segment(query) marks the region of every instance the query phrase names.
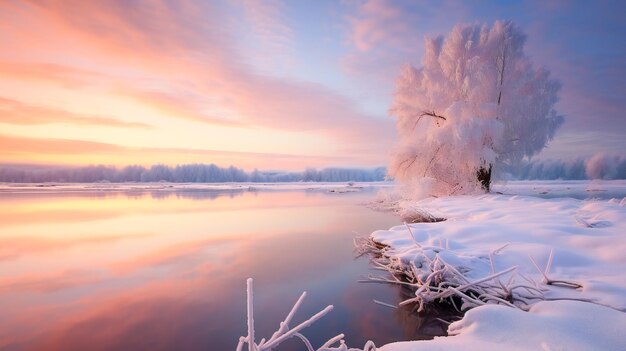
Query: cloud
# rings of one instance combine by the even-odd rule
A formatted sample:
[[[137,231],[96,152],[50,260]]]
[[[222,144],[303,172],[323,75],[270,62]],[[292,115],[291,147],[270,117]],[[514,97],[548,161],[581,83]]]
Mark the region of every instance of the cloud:
[[[134,101],[174,118],[180,118],[202,123],[237,126],[246,126],[243,122],[208,113],[204,111],[211,104],[210,91],[201,91],[189,88],[187,83],[155,76],[149,77],[145,74],[134,78],[131,83],[126,78],[99,72],[94,69],[85,69],[61,64],[27,63],[0,61],[0,73],[6,79],[13,79],[19,81],[48,82],[71,89],[91,90],[95,93],[111,93]],[[13,100],[17,105],[17,100],[0,97],[0,114],[2,110],[2,105],[9,105]],[[145,124],[120,121],[119,125],[152,127]],[[34,119],[42,113],[31,113],[29,118]],[[154,87],[168,87],[158,89]],[[23,102],[19,104],[26,106]],[[50,123],[54,123],[52,118]],[[30,124],[25,122],[21,124]]]
[[[104,74],[91,70],[67,66],[62,64],[46,63],[20,62],[2,60],[0,63],[0,74],[4,79],[27,80],[49,82],[57,84],[65,87],[78,89],[87,87],[107,78]]]
[[[329,88],[288,78],[276,78],[257,72],[237,44],[236,32],[222,4],[182,2],[175,5],[168,2],[156,1],[144,6],[125,2],[38,1],[29,13],[36,21],[49,24],[52,33],[78,43],[69,48],[68,54],[93,62],[97,73],[85,77],[66,66],[60,72],[48,75],[51,79],[75,81],[81,78],[95,86],[108,79],[113,81],[112,91],[122,96],[129,97],[165,112],[168,116],[215,124],[227,124],[252,128],[259,126],[280,130],[311,132],[329,136],[339,143],[371,143],[372,138],[390,140],[393,136],[393,125],[391,121],[359,112],[355,102]],[[293,35],[290,28],[274,16],[282,11],[280,3],[251,3],[243,3],[255,33],[271,42],[288,46]],[[39,63],[30,69],[46,67]],[[22,71],[32,76],[32,71]],[[131,72],[126,76],[121,71]]]
[[[376,101],[378,106],[386,111],[391,102],[395,81],[400,72],[401,67],[406,64],[420,65],[424,50],[423,45],[425,37],[432,37],[448,32],[453,25],[459,21],[465,11],[463,3],[446,1],[433,2],[404,0],[395,1],[387,0],[351,1],[344,19],[347,27],[345,39],[348,49],[340,60],[341,69],[352,79],[360,83],[360,88],[367,99]]]
[[[243,9],[246,21],[242,24],[249,29],[244,38],[250,37],[252,42],[247,43],[255,54],[255,60],[254,65],[261,68],[265,67],[269,71],[284,68],[284,65],[292,66],[294,62],[295,33],[286,15],[288,3],[278,0],[259,1],[251,0],[244,0],[239,3]]]
[[[124,147],[111,144],[88,141],[61,139],[44,139],[20,137],[5,135],[0,135],[0,155],[25,154],[31,153],[38,154],[49,154],[53,155],[66,154],[113,153],[126,151]]]
[[[145,123],[127,122],[113,118],[98,116],[74,113],[59,109],[32,105],[23,103],[19,101],[0,97],[0,123],[27,125],[58,123],[115,127],[146,128],[151,128],[151,126]]]
[[[170,124],[169,118],[199,123],[199,130],[220,126],[236,129],[270,129],[325,137],[347,156],[364,160],[371,154],[377,161],[385,158],[395,137],[392,119],[384,117],[393,89],[393,82],[401,65],[408,62],[418,66],[423,49],[423,37],[447,33],[454,24],[476,20],[491,23],[496,19],[511,18],[530,33],[528,51],[538,65],[545,65],[564,82],[560,107],[574,129],[615,130],[626,123],[621,111],[625,108],[620,89],[626,74],[623,67],[624,48],[616,44],[623,27],[617,15],[624,5],[616,1],[592,7],[583,3],[563,5],[552,3],[533,16],[528,15],[541,5],[535,2],[483,4],[469,6],[450,1],[436,2],[369,0],[322,6],[325,11],[343,11],[329,15],[332,19],[343,18],[343,22],[329,25],[347,46],[332,49],[311,47],[307,39],[310,34],[297,19],[309,8],[279,1],[260,2],[256,1],[233,2],[155,1],[141,4],[123,1],[42,1],[2,2],[0,6],[0,23],[11,29],[1,38],[4,49],[0,56],[0,83],[43,84],[71,91],[91,92],[102,98],[126,99],[148,111],[159,111],[149,123],[157,128]],[[350,81],[349,87],[316,84],[291,77],[287,73],[309,68],[296,65],[289,69],[290,61],[306,55],[309,50],[321,50],[331,63],[328,72],[348,72],[348,76],[334,77],[325,81]],[[42,102],[11,95],[12,99],[39,106]],[[132,117],[106,113],[111,118],[124,121]],[[339,46],[333,37],[329,42]]]
[[[232,165],[234,160],[238,161],[236,166],[248,169],[257,168],[286,169],[301,169],[304,165],[315,167],[326,165],[358,165],[363,159],[342,155],[303,155],[280,153],[241,152],[216,150],[181,148],[137,147],[131,147],[113,144],[81,140],[42,138],[33,138],[0,134],[0,158],[10,161],[19,161],[29,155],[36,155],[44,159],[53,155],[57,164],[62,163],[69,158],[79,156],[99,160],[98,163],[111,164],[130,164],[129,160],[143,157],[147,164],[154,164],[158,163],[171,164],[198,163],[198,162],[213,163],[224,166]]]
[[[252,156],[271,157],[294,158],[307,158],[307,156],[288,154],[278,154],[270,153],[229,151],[198,149],[170,148],[135,148],[112,144],[80,140],[60,139],[43,139],[18,137],[0,134],[0,148],[5,153],[24,153],[63,154],[83,153],[108,152],[149,151],[168,153],[186,153],[212,155],[218,154],[222,154],[226,156]],[[338,159],[344,158],[338,155]]]
[[[121,95],[132,99],[173,118],[181,118],[196,122],[205,123],[212,125],[221,125],[247,127],[249,125],[241,121],[219,115],[215,113],[208,113],[203,110],[210,108],[210,104],[202,94],[192,92],[184,93],[173,91],[142,90],[137,88],[129,87],[118,85],[117,93]]]
[[[361,52],[366,52],[381,47],[388,46],[401,47],[406,45],[406,40],[412,31],[410,17],[399,5],[401,3],[385,0],[370,0],[364,2],[357,7],[356,16],[351,16],[350,21],[352,24],[350,38],[354,46]]]
[[[626,75],[626,69],[623,64],[626,57],[626,46],[613,44],[620,41],[626,26],[618,15],[626,10],[626,4],[618,1],[607,1],[593,6],[583,2],[559,2],[538,5],[531,2],[521,3],[516,17],[528,34],[528,41],[526,51],[537,65],[546,66],[563,84],[558,109],[567,117],[562,136],[577,133],[598,132],[598,137],[591,144],[603,144],[602,134],[626,129],[626,119],[621,111],[626,110],[626,101],[622,98]],[[536,5],[540,7],[537,15],[527,18],[524,14],[536,9]]]

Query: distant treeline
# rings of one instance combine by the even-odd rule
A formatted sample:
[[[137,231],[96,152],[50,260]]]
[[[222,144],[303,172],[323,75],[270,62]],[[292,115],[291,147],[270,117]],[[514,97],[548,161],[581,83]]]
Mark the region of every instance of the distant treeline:
[[[0,165],[0,182],[16,182],[33,183],[52,182],[85,183],[96,182],[153,182],[206,183],[241,182],[336,182],[359,181],[381,181],[386,179],[387,170],[383,167],[365,169],[361,168],[325,168],[320,170],[309,168],[301,172],[271,171],[262,171],[256,170],[248,172],[233,166],[225,168],[212,164],[189,164],[175,166],[157,165],[146,167],[134,165],[121,168],[99,165],[80,167],[7,165]],[[582,158],[571,160],[545,160],[528,162],[514,169],[505,170],[512,179],[529,180],[545,180],[626,179],[626,156],[598,154],[588,159]]]
[[[558,179],[571,180],[600,179],[626,179],[626,156],[622,155],[597,154],[587,159],[581,158],[570,160],[549,160],[533,161],[525,164],[513,170],[508,170],[513,178],[524,180],[554,180]]]
[[[136,165],[119,168],[109,166],[99,165],[80,167],[25,166],[0,165],[0,182],[20,182],[31,183],[54,182],[82,183],[101,182],[158,182],[197,183],[250,182],[296,182],[300,181],[327,182],[354,181],[385,181],[386,171],[384,167],[370,169],[348,168],[326,168],[319,170],[309,168],[302,172],[262,171],[256,170],[248,172],[233,166],[225,168],[220,167],[214,164],[189,164],[175,166],[155,165],[148,168]]]

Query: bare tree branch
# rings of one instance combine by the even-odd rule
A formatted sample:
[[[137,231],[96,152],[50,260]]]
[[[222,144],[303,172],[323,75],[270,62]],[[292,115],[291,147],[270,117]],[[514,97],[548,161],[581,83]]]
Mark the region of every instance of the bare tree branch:
[[[447,118],[441,115],[436,114],[433,109],[430,111],[424,111],[422,112],[418,115],[416,115],[417,118],[414,124],[413,128],[414,130],[417,126],[422,117],[427,116],[434,117],[432,118],[438,119],[447,120]]]

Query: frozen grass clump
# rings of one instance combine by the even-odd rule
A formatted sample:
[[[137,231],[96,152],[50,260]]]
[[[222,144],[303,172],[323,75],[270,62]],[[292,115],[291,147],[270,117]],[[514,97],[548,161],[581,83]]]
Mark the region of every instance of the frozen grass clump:
[[[520,309],[527,310],[532,302],[544,299],[543,290],[533,281],[524,277],[525,282],[520,281],[520,274],[517,270],[517,265],[497,272],[493,263],[493,257],[499,250],[494,251],[488,256],[491,269],[490,274],[478,279],[471,279],[466,275],[475,265],[480,264],[480,260],[470,256],[460,255],[448,249],[447,243],[442,242],[437,246],[424,245],[414,242],[417,248],[410,259],[401,258],[393,254],[393,250],[388,246],[382,245],[372,240],[361,240],[357,243],[359,252],[369,252],[373,254],[372,263],[379,269],[390,273],[388,277],[382,276],[370,276],[367,281],[402,285],[413,290],[413,297],[406,299],[399,304],[401,306],[415,304],[415,312],[422,312],[429,306],[440,308],[444,305],[453,307],[457,312],[463,312],[470,308],[492,303],[501,304]]]

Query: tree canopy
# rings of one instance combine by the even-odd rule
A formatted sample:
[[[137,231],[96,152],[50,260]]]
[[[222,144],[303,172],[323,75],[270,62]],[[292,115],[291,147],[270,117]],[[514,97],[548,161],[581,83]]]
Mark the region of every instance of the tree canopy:
[[[488,189],[492,170],[496,176],[503,165],[513,165],[540,152],[553,137],[564,118],[554,110],[561,84],[551,77],[549,71],[543,68],[535,68],[523,51],[526,37],[518,27],[511,22],[498,21],[492,26],[476,24],[455,26],[446,37],[426,38],[422,67],[404,66],[397,80],[395,95],[389,112],[396,118],[399,142],[390,162],[389,173],[397,180],[406,184],[418,185],[429,195],[446,195],[468,193]]]

